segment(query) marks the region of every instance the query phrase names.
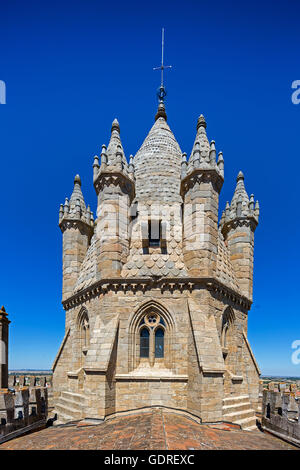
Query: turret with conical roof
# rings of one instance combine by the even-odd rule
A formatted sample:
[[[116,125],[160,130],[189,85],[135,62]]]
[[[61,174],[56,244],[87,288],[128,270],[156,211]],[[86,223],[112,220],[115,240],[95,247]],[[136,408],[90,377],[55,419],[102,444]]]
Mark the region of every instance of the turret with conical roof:
[[[182,161],[183,166],[182,170],[181,193],[184,203],[184,227],[183,250],[185,263],[191,276],[197,276],[214,277],[216,273],[216,268],[218,240],[218,208],[219,196],[224,180],[224,161],[221,153],[217,163],[216,158],[216,150],[214,141],[209,144],[206,132],[206,122],[204,116],[200,115],[197,122],[197,132],[192,151],[187,165],[184,157]]]
[[[65,203],[60,205],[59,216],[59,225],[63,235],[63,300],[71,295],[80,271],[81,265],[87,251],[94,229],[93,215],[89,206],[86,207],[81,188],[81,180],[78,174],[74,177],[74,187],[70,199],[66,198]]]
[[[94,186],[98,197],[96,226],[95,229],[97,237],[97,270],[100,278],[106,277],[110,278],[120,275],[122,267],[126,260],[129,248],[128,220],[129,208],[135,194],[134,177],[135,179],[133,159],[128,166],[120,136],[120,128],[118,120],[116,118],[112,123],[110,140],[107,147],[103,144],[101,155],[101,162],[100,166],[98,157],[94,158],[93,171]]]
[[[253,284],[253,266],[254,244],[254,233],[258,224],[259,212],[259,207],[258,200],[255,205],[253,193],[250,198],[246,191],[244,181],[244,174],[240,171],[237,177],[237,183],[231,203],[227,202],[225,211],[223,213],[220,222],[220,228],[230,253],[230,257],[240,289],[243,295],[252,300]]]

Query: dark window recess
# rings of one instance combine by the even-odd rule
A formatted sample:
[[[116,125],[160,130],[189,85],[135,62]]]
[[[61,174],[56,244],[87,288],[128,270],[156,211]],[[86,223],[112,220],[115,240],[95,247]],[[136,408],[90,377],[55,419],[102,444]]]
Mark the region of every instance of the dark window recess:
[[[149,356],[149,333],[148,329],[144,328],[141,330],[140,337],[140,357],[143,358],[148,358]]]
[[[155,357],[158,358],[163,358],[164,356],[164,331],[160,328],[156,330],[155,337]]]
[[[161,221],[155,220],[149,220],[148,223],[148,232],[149,246],[152,247],[158,247],[160,246],[161,232]]]

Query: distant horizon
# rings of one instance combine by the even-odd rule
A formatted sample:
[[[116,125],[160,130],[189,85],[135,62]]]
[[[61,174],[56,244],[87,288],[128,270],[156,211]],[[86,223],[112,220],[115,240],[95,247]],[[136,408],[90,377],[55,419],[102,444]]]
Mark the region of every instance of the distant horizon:
[[[52,374],[52,370],[50,369],[9,369],[9,373],[16,372],[51,372]],[[260,377],[261,378],[269,377],[278,378],[292,378],[299,379],[300,381],[300,376],[290,375],[265,374],[261,374]]]

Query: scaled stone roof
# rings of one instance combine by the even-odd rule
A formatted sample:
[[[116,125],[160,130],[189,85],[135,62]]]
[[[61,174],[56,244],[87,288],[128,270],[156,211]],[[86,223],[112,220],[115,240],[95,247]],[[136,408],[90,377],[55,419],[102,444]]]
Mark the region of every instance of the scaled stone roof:
[[[136,197],[138,201],[142,200],[168,202],[181,202],[180,189],[181,167],[181,150],[171,130],[166,121],[163,117],[158,117],[134,159],[134,163],[136,183]]]
[[[146,277],[148,278],[153,276],[174,277],[186,277],[187,273],[183,259],[181,244],[175,240],[170,241],[170,250],[172,250],[170,254],[162,254],[158,252],[150,254],[143,254],[141,248],[139,249],[132,246],[127,262],[124,266],[121,275],[126,278],[133,277]]]

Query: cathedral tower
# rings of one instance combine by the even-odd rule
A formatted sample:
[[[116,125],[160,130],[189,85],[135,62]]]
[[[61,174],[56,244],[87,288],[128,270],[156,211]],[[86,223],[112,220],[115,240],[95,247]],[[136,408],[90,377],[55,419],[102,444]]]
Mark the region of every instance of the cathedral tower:
[[[224,181],[224,161],[221,151],[217,156],[214,140],[209,143],[206,133],[206,122],[201,114],[198,120],[196,137],[189,158],[182,152],[167,120],[163,79],[164,65],[161,61],[162,80],[158,95],[159,103],[153,124],[136,154],[126,159],[120,136],[120,127],[117,120],[113,120],[109,145],[102,147],[101,160],[96,155],[93,165],[93,182],[97,197],[97,214],[95,225],[90,209],[85,206],[79,176],[75,177],[73,194],[60,209],[60,227],[63,233],[63,306],[66,312],[65,334],[53,365],[53,380],[55,407],[60,423],[87,418],[104,419],[117,413],[161,407],[196,417],[203,423],[229,421],[249,430],[255,429],[260,373],[247,337],[247,326],[252,297],[254,231],[257,225],[259,209],[252,196],[248,198],[244,185],[244,177],[240,173],[231,205],[227,204],[218,228],[219,195]]]

